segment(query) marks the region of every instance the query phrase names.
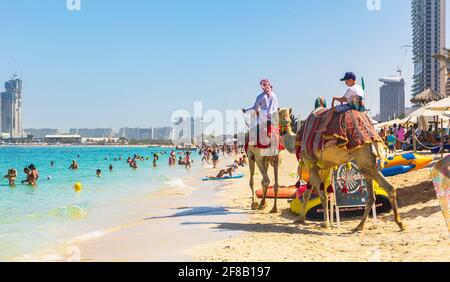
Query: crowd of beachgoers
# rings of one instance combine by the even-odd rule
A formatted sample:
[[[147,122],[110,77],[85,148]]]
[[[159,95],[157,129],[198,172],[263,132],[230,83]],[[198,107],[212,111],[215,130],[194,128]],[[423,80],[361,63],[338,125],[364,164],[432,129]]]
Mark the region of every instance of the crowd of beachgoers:
[[[394,153],[399,150],[408,151],[412,151],[414,148],[414,139],[416,139],[416,149],[420,151],[426,150],[430,150],[434,153],[438,153],[442,150],[450,151],[450,136],[448,128],[437,129],[430,125],[427,131],[419,128],[417,124],[406,127],[402,125],[393,124],[392,127],[381,128],[379,132],[380,137],[384,140],[389,149],[389,153]]]
[[[233,154],[240,157],[235,159],[234,163],[230,164],[225,168],[220,170],[217,175],[209,178],[220,178],[227,174],[231,176],[239,166],[244,167],[247,163],[247,161],[243,146],[239,146],[236,144],[232,146],[228,145],[216,145],[191,148],[185,150],[181,149],[150,153],[151,157],[135,154],[126,158],[127,163],[131,169],[139,169],[139,162],[152,161],[153,167],[157,167],[160,160],[163,156],[167,156],[168,164],[170,167],[177,166],[181,166],[191,170],[193,161],[191,157],[192,153],[198,153],[202,158],[202,164],[212,164],[213,168],[217,168],[221,156],[232,156]],[[28,166],[23,168],[24,178],[20,183],[23,185],[36,185],[40,177],[39,172],[34,163]],[[4,178],[8,180],[10,186],[15,186],[19,174],[17,168],[9,168]],[[78,170],[80,166],[77,160],[81,157],[78,154],[68,167],[69,170]],[[109,155],[104,158],[105,161],[112,160],[115,162],[124,160],[123,156],[112,157]],[[102,170],[98,167],[95,171],[96,177],[102,177]],[[108,168],[111,173],[114,169],[112,162]],[[55,167],[55,161],[50,162],[51,167]],[[47,180],[51,180],[51,176],[47,176]]]

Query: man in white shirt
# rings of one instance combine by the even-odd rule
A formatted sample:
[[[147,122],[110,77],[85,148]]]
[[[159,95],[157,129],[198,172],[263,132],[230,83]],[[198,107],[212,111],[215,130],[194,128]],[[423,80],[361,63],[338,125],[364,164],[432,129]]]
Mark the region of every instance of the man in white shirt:
[[[352,103],[357,99],[361,101],[364,97],[364,91],[361,86],[356,84],[356,75],[351,72],[347,72],[344,77],[340,81],[344,81],[348,88],[344,96],[342,97],[333,97],[332,104],[332,108],[327,114],[326,120],[324,122],[321,127],[317,132],[325,132],[328,126],[332,119],[335,112],[343,113],[352,109],[351,103]],[[335,101],[342,103],[334,108]]]
[[[279,105],[277,97],[273,91],[273,87],[268,79],[263,79],[260,83],[263,93],[258,96],[254,104],[254,106],[248,109],[243,109],[244,113],[255,111],[257,118],[256,126],[256,130],[254,131],[251,130],[250,138],[250,142],[256,144],[267,145],[271,144],[269,139],[273,138],[272,137],[272,123],[275,127],[278,122],[278,118],[276,115],[278,112]],[[257,138],[260,142],[254,142]],[[265,132],[268,134],[261,134]]]
[[[276,94],[272,92],[273,87],[268,79],[265,79],[260,82],[261,87],[264,91],[262,94],[258,95],[253,107],[248,109],[244,109],[243,112],[246,113],[251,111],[255,111],[257,115],[261,117],[260,113],[264,113],[262,118],[267,119],[267,121],[271,121],[274,114],[278,112],[279,105],[278,100]]]

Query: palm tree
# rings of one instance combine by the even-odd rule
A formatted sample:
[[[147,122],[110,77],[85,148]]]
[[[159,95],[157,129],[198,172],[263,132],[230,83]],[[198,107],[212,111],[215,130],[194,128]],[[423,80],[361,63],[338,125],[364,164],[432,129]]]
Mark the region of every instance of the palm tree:
[[[299,130],[298,125],[298,119],[292,112],[290,116],[291,122],[291,124],[293,132],[295,132],[295,133]]]
[[[443,48],[441,53],[433,55],[432,58],[441,62],[442,63],[442,67],[440,68],[440,72],[442,76],[446,77],[446,81],[444,89],[441,89],[441,93],[439,94],[445,98],[450,91],[450,74],[449,70],[450,62],[450,49],[444,48]]]

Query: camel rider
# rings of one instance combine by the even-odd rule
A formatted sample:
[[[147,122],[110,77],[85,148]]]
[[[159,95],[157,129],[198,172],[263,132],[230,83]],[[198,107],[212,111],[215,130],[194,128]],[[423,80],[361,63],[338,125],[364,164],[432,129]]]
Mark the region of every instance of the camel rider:
[[[327,108],[327,103],[324,97],[320,97],[316,99],[315,104],[315,109],[322,108]]]
[[[254,106],[248,109],[243,109],[244,113],[255,111],[258,118],[258,126],[265,121],[267,122],[268,134],[270,134],[273,117],[278,111],[279,106],[278,101],[276,94],[272,91],[273,87],[268,79],[263,79],[260,83],[261,87],[263,91],[256,99]]]
[[[363,112],[365,111],[364,102],[364,91],[361,86],[356,84],[356,75],[352,72],[347,72],[344,77],[340,81],[344,81],[348,89],[343,97],[333,97],[332,104],[332,108],[327,114],[326,120],[322,125],[318,132],[324,132],[327,130],[328,126],[332,119],[335,112],[344,113],[350,110],[357,110]],[[341,103],[341,105],[334,107],[335,100]]]

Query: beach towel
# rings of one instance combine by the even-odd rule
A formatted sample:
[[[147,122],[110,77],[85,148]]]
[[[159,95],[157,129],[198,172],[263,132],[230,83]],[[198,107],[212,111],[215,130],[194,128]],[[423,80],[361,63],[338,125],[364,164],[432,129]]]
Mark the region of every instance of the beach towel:
[[[329,109],[319,108],[312,112],[297,135],[296,148],[297,158],[300,159],[301,152],[305,151],[310,152],[321,150],[325,143],[336,139],[338,147],[345,147],[347,150],[352,151],[357,149],[367,143],[378,142],[383,142],[376,131],[371,121],[366,113],[353,110],[348,111],[344,113],[334,113],[332,121],[329,124],[326,132],[317,133],[317,131],[325,120]]]

